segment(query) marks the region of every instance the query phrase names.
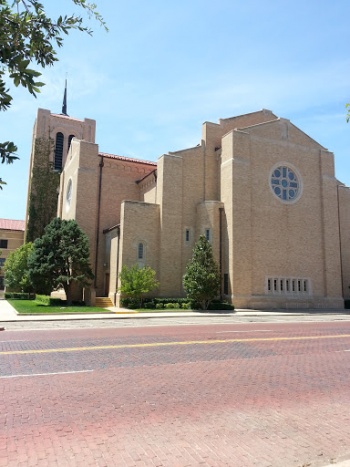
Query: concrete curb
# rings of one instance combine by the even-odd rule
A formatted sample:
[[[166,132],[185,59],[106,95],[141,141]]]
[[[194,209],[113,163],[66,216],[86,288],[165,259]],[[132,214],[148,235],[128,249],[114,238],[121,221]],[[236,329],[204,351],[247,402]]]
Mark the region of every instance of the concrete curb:
[[[101,320],[130,319],[141,319],[164,318],[195,318],[216,317],[221,316],[226,317],[230,315],[223,315],[214,313],[208,314],[189,314],[171,313],[167,314],[163,313],[152,314],[138,313],[132,314],[103,314],[98,316],[93,314],[75,315],[25,315],[19,315],[15,318],[0,319],[0,323],[13,322],[20,322],[43,321],[62,321]],[[233,313],[231,316],[235,316]]]
[[[350,467],[350,460],[344,460],[346,461],[336,462],[332,463],[325,466],[323,467],[335,467],[333,466],[340,467]]]
[[[91,320],[131,319],[172,318],[195,318],[218,317],[245,317],[249,318],[266,317],[275,317],[280,316],[287,317],[310,316],[321,315],[319,316],[333,315],[350,316],[350,310],[322,310],[318,309],[312,310],[266,310],[266,311],[246,309],[239,309],[230,311],[226,310],[194,311],[169,312],[165,311],[155,313],[151,311],[141,313],[136,311],[114,307],[106,308],[106,313],[63,314],[37,315],[19,315],[13,307],[5,300],[0,300],[0,323],[47,321],[68,321]]]

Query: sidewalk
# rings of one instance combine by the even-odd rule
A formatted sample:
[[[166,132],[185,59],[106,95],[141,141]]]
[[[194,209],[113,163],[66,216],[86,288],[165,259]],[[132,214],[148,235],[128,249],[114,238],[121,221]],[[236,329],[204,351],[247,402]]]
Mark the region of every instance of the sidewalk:
[[[138,313],[132,310],[122,308],[112,307],[106,309],[106,313],[80,313],[73,314],[69,313],[65,314],[35,315],[19,315],[13,307],[5,300],[0,300],[0,323],[4,322],[25,321],[49,321],[72,320],[91,320],[131,318],[148,318],[155,317],[159,318],[180,317],[185,317],[218,316],[219,313],[226,317],[229,313],[225,312],[219,312],[213,313],[207,312],[203,313],[199,312],[172,312]]]
[[[261,316],[305,316],[318,314],[327,315],[331,314],[342,315],[346,315],[350,317],[348,310],[279,310],[270,311],[252,310],[245,310],[241,309],[232,311],[205,311],[157,312],[138,313],[128,309],[113,307],[106,309],[106,313],[91,313],[36,315],[18,315],[15,309],[4,299],[0,299],[0,323],[6,322],[29,321],[55,321],[78,320],[132,319],[159,318],[175,318],[182,317],[197,318],[214,316],[216,317],[221,316],[225,317],[230,316],[244,316],[248,317]]]
[[[323,466],[326,467],[350,467],[350,460],[346,460],[344,461],[340,461],[338,462],[336,461],[330,464]]]
[[[150,318],[154,317],[159,318],[192,317],[198,317],[219,316],[217,315],[227,316],[231,314],[227,312],[195,312],[191,311],[177,312],[160,312],[138,313],[128,309],[113,307],[107,308],[105,313],[83,313],[69,314],[31,315],[19,315],[13,307],[5,300],[0,300],[0,323],[6,322],[29,321],[55,321],[78,320],[127,319]],[[233,312],[234,314],[237,315],[237,312]]]

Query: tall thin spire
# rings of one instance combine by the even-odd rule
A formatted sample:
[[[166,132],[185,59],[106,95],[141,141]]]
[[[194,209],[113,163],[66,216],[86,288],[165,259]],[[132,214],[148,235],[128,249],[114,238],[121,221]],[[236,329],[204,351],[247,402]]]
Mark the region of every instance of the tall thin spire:
[[[68,116],[67,111],[67,79],[65,79],[65,87],[63,100],[62,109],[62,114]]]

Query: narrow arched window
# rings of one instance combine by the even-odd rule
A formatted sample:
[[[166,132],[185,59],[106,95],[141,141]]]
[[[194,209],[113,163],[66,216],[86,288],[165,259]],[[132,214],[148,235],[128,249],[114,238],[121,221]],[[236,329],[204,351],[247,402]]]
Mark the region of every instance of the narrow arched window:
[[[141,260],[144,258],[144,247],[143,243],[140,242],[138,245],[138,259]]]
[[[212,241],[211,240],[211,233],[210,229],[205,229],[205,237],[208,242]]]
[[[55,149],[54,169],[57,170],[61,171],[62,169],[63,154],[64,136],[61,132],[58,132],[56,136]]]
[[[76,136],[74,135],[69,135],[68,140],[68,151],[69,151],[72,139]]]

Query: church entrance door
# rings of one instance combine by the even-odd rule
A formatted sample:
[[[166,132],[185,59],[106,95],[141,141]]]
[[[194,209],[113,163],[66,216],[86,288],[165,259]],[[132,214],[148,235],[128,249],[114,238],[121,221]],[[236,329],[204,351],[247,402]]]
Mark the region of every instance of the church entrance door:
[[[107,273],[105,275],[105,296],[108,297],[109,295],[109,287],[110,275],[111,274]]]

